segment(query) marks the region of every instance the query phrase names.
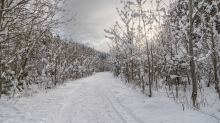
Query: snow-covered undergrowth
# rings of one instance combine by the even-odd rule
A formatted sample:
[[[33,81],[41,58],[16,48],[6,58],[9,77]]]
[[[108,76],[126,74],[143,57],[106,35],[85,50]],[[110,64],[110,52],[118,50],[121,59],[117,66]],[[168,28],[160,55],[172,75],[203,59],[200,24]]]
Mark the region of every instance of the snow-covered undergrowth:
[[[54,86],[53,88],[47,89],[42,85],[36,84],[31,84],[33,85],[29,85],[29,87],[24,89],[20,92],[21,91],[19,91],[14,92],[13,90],[11,94],[11,92],[6,95],[4,94],[2,94],[1,99],[4,100],[12,100],[21,98],[25,97],[34,96],[34,94],[37,94],[46,93],[48,90],[53,89],[58,87]]]
[[[166,122],[170,122],[175,123],[173,122],[184,123],[192,122],[199,123],[216,123],[220,122],[220,102],[217,94],[214,88],[214,85],[206,87],[205,82],[201,89],[199,87],[198,91],[197,104],[197,110],[193,106],[191,96],[191,90],[192,90],[190,85],[186,87],[187,92],[184,92],[184,88],[179,85],[178,98],[176,96],[175,86],[173,86],[171,90],[167,89],[170,87],[164,87],[161,82],[158,82],[158,88],[154,87],[152,93],[153,93],[152,97],[148,97],[148,93],[149,91],[147,86],[145,90],[145,94],[142,93],[142,88],[141,88],[134,84],[127,84],[129,83],[124,84],[126,80],[122,78],[124,77],[118,76],[116,84],[115,82],[110,86],[110,90],[124,107],[127,107],[129,111],[133,110],[133,114],[137,116],[138,119],[144,119],[145,122],[146,117],[150,117],[148,121],[152,123]]]

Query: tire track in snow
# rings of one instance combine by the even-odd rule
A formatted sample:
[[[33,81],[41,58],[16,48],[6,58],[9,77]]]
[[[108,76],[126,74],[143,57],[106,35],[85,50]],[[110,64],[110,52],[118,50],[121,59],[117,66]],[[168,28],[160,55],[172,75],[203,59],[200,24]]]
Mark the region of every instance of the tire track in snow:
[[[95,82],[88,87],[90,88],[85,89],[85,91],[84,98],[82,98],[84,102],[80,107],[84,108],[83,109],[83,111],[81,113],[86,119],[88,123],[109,123],[107,122],[114,123],[120,123],[117,121],[120,121],[120,117],[118,120],[118,115],[116,115],[114,111],[112,109],[109,102],[108,101],[105,94],[105,89],[102,81],[97,81]],[[110,119],[111,121],[111,122],[109,121]]]
[[[69,106],[70,109],[71,107],[72,112],[70,111],[68,112],[64,111],[64,113],[71,113],[71,115],[69,114],[71,117],[63,117],[65,123],[67,122],[80,123],[122,123],[122,121],[112,108],[112,107],[105,94],[106,91],[105,86],[105,82],[102,81],[104,80],[96,77],[93,78],[93,79],[88,82],[90,82],[89,86],[83,87],[83,89],[77,92],[81,94],[80,98],[78,98],[75,96],[76,97],[72,99],[77,99],[71,103],[75,103]],[[125,122],[124,122],[123,123],[127,123]]]
[[[121,105],[107,87],[107,83],[103,78],[99,78],[95,77],[92,80],[87,82],[81,87],[75,91],[71,93],[65,104],[63,106],[60,113],[59,112],[57,123],[64,123],[68,122],[70,123],[75,121],[79,118],[84,118],[84,120],[80,122],[85,123],[120,123],[144,123],[133,116],[133,115],[129,113],[123,105]]]
[[[55,123],[61,123],[61,115],[62,117],[64,110],[65,112],[65,108],[67,108],[68,103],[74,98],[78,98],[79,94],[82,94],[78,92],[81,92],[79,91],[86,88],[89,84],[88,82],[85,84],[81,86],[83,87],[78,88],[78,89],[71,93],[69,97],[65,103],[62,107],[58,116],[58,119],[56,120],[57,122]],[[71,123],[71,121],[69,122]]]
[[[114,104],[113,107],[120,116],[122,118],[123,118],[125,123],[145,123],[137,118],[125,108],[126,107],[122,105],[116,98],[112,93],[108,87],[107,91],[109,94],[107,93],[108,100],[109,100],[111,104]],[[109,98],[110,96],[109,95],[112,95],[111,96],[112,97],[111,100],[112,98],[112,102]],[[117,111],[115,107],[117,107],[118,110]],[[112,103],[113,100],[115,103]],[[121,113],[121,114],[119,113],[120,111]]]
[[[105,94],[107,98],[107,99],[110,104],[112,108],[119,117],[124,123],[128,123],[126,121],[120,114],[116,109],[109,98],[107,93],[106,92],[107,88],[106,90],[106,81],[105,83]]]

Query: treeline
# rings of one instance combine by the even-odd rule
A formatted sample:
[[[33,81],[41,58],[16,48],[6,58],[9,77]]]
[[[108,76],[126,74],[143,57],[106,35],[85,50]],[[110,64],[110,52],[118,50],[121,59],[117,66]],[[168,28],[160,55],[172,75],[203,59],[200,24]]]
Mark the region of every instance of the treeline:
[[[101,60],[97,51],[93,49],[60,36],[54,33],[55,29],[71,20],[71,18],[65,22],[58,18],[61,15],[65,13],[65,0],[2,0],[0,2],[0,74],[0,96],[3,94],[10,96],[30,90],[32,87],[36,86],[41,89],[53,88],[55,86],[62,83],[68,79],[76,79],[91,75],[94,71],[98,72],[103,68],[100,64]]]
[[[132,1],[126,0],[128,1],[121,1],[120,7],[116,7],[121,20],[122,21],[117,21],[113,27],[104,31],[108,34],[105,36],[113,41],[113,45],[111,45],[109,60],[112,69],[115,75],[124,78],[127,83],[132,83],[142,88],[143,93],[147,92],[150,97],[152,96],[152,89],[156,89],[156,90],[162,86],[171,94],[174,99],[178,99],[179,92],[185,92],[189,91],[192,95],[191,96],[194,107],[199,107],[199,100],[197,100],[197,89],[201,89],[205,82],[207,87],[214,85],[217,92],[220,98],[219,83],[219,79],[220,69],[219,65],[220,61],[219,42],[220,34],[220,12],[220,1],[216,0],[178,0],[173,3],[169,3],[168,9],[165,5],[165,1],[159,0],[148,2],[141,0]]]

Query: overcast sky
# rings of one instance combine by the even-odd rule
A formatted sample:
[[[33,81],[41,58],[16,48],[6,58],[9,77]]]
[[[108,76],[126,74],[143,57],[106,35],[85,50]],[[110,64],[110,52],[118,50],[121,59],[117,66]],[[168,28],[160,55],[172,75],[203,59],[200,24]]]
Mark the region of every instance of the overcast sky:
[[[99,51],[108,52],[109,48],[108,49],[107,40],[109,43],[109,40],[104,37],[104,29],[107,29],[113,26],[118,17],[118,15],[116,9],[116,4],[120,2],[120,0],[68,0],[70,1],[68,4],[68,8],[73,14],[77,14],[75,18],[76,20],[69,23],[66,28],[61,31],[63,31],[65,35],[71,36],[74,40],[78,42],[83,43],[88,46],[93,47]]]

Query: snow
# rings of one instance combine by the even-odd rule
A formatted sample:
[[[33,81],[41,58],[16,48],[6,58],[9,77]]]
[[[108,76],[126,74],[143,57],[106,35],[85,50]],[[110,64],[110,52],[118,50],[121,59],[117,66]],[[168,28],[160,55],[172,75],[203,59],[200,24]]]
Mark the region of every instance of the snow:
[[[14,99],[7,101],[3,99],[0,100],[0,123],[147,123],[145,122],[154,123],[215,123],[219,122],[215,118],[200,112],[187,108],[183,111],[182,105],[167,97],[166,97],[164,93],[155,91],[153,93],[153,97],[149,98],[144,94],[140,93],[139,89],[130,85],[126,85],[121,81],[113,77],[112,73],[106,72],[101,73],[97,73],[89,77],[69,82],[56,88],[43,93],[39,93],[32,96]],[[209,113],[213,111],[209,108]],[[218,112],[218,116],[220,116],[220,112]]]

